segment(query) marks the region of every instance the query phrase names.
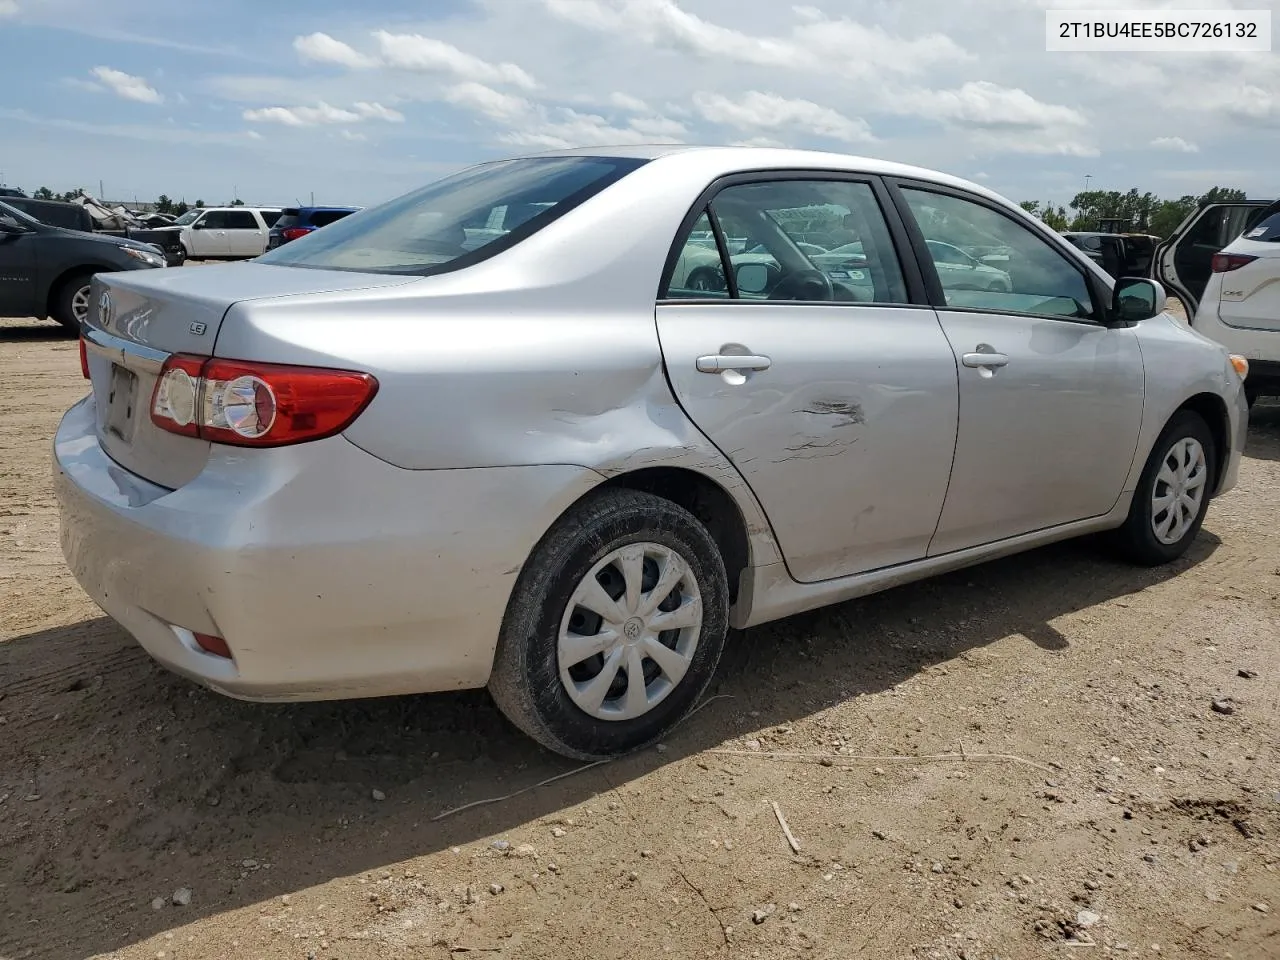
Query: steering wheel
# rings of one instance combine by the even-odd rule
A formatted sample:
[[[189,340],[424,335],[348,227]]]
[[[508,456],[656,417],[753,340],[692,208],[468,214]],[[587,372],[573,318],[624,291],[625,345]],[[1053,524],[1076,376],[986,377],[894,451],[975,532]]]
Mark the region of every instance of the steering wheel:
[[[832,281],[824,272],[816,269],[805,269],[786,274],[768,295],[768,300],[829,301],[835,299]]]

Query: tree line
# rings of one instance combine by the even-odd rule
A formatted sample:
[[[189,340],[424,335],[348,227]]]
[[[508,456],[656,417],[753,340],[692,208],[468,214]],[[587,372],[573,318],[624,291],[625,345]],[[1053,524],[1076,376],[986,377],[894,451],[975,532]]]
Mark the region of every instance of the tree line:
[[[1176,199],[1163,199],[1149,192],[1141,193],[1134,187],[1124,194],[1118,191],[1088,190],[1076,194],[1066,207],[1038,201],[1022,201],[1020,206],[1056,231],[1098,231],[1103,219],[1120,219],[1126,223],[1125,231],[1169,237],[1189,214],[1205,204],[1216,202],[1240,202],[1246,199],[1245,191],[1237,189],[1215,186],[1201,196],[1185,195]]]
[[[180,216],[192,209],[199,209],[207,206],[202,199],[197,199],[193,205],[188,205],[185,200],[175,201],[162,193],[152,206],[157,213]],[[46,186],[42,186],[33,193],[33,199],[67,202],[74,202],[77,198],[86,193],[83,187],[61,193],[56,193]],[[225,206],[244,206],[244,201],[236,198]]]

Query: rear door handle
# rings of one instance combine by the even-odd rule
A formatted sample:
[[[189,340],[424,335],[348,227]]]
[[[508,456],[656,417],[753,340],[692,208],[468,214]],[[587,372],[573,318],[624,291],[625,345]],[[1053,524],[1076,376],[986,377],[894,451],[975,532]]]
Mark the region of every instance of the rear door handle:
[[[728,371],[762,371],[771,367],[771,359],[765,356],[747,355],[709,355],[696,358],[696,369],[700,372],[712,374],[722,373]]]
[[[962,362],[966,367],[975,368],[992,368],[1006,366],[1009,362],[1009,356],[999,353],[973,352],[962,355]]]

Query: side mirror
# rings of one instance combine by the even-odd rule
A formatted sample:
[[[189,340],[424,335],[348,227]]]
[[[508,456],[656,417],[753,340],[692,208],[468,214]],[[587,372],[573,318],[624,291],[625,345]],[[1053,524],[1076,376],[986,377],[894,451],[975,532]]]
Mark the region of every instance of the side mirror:
[[[1167,295],[1162,285],[1152,280],[1132,277],[1119,279],[1114,286],[1110,313],[1112,321],[1118,323],[1135,323],[1152,318],[1165,311],[1167,303]]]
[[[190,227],[194,230],[200,230],[207,229],[207,222],[203,220],[195,221]]]
[[[768,283],[769,271],[765,264],[748,263],[737,266],[735,272],[738,290],[745,293],[754,294],[763,293]]]

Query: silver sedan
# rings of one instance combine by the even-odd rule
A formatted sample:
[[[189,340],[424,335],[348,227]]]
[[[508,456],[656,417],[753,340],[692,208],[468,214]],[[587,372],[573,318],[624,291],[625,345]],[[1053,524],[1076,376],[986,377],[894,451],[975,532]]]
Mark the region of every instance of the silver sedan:
[[[574,758],[609,757],[652,743],[695,706],[713,675],[729,632],[1061,539],[1103,531],[1138,564],[1175,560],[1196,536],[1211,498],[1235,485],[1246,424],[1245,363],[1169,316],[1161,287],[1143,278],[1114,281],[1059,236],[986,188],[925,169],[838,155],[767,149],[659,147],[562,152],[478,165],[242,264],[98,276],[81,344],[92,393],[65,414],[53,446],[65,557],[80,584],[161,663],[220,692],[249,700],[307,700],[487,687],[508,718],[543,745]],[[933,260],[936,251],[1006,247],[1005,284],[980,285]],[[800,237],[823,234],[862,244],[857,280],[814,266]],[[682,285],[690,256],[716,261],[723,283]]]

